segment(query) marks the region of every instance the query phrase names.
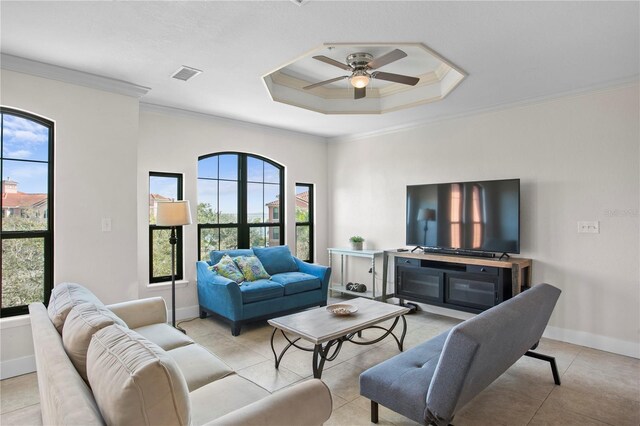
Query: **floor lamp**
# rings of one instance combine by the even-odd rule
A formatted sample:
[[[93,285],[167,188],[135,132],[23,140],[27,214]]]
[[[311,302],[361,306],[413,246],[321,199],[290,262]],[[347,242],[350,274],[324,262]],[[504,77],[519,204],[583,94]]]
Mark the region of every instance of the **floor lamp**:
[[[177,226],[189,225],[192,224],[189,201],[173,201],[169,202],[165,201],[157,203],[156,221],[156,225],[170,227],[171,232],[169,241],[171,245],[171,256],[172,310],[172,326],[185,333],[185,331],[176,326],[175,311],[176,313],[175,288],[175,247],[177,242],[176,231]]]

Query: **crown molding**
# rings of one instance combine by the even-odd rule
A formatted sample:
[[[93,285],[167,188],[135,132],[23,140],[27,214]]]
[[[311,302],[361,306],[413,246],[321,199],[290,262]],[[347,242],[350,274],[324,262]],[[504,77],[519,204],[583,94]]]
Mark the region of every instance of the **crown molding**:
[[[326,138],[328,143],[337,143],[354,141],[383,135],[396,133],[422,127],[430,124],[442,122],[488,113],[509,109],[522,107],[569,98],[580,97],[593,93],[604,92],[615,90],[625,87],[632,87],[640,84],[640,75],[635,75],[629,77],[610,81],[603,83],[582,88],[553,94],[525,99],[513,102],[508,102],[485,107],[478,108],[460,113],[444,115],[425,120],[414,121],[409,123],[369,132],[357,133]]]
[[[143,97],[151,88],[124,81],[84,72],[47,63],[32,60],[12,55],[0,53],[0,68],[11,71],[18,72],[86,87],[138,98]]]

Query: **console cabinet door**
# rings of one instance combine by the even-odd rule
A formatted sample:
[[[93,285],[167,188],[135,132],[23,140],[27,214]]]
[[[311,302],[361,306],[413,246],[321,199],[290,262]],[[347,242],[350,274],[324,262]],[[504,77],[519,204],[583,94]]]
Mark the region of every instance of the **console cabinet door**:
[[[499,280],[495,277],[480,276],[471,274],[447,274],[445,288],[445,303],[484,310],[494,306],[499,303],[498,290]]]
[[[443,281],[444,275],[443,273],[425,268],[415,267],[397,266],[397,295],[400,299],[405,298],[413,300],[429,302],[429,301],[442,303],[443,299]]]

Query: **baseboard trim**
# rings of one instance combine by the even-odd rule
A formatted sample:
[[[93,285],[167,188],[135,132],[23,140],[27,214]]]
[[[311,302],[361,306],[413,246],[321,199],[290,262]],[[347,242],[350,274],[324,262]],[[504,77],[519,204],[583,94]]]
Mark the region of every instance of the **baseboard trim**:
[[[186,320],[187,319],[191,319],[199,316],[199,305],[192,305],[194,306],[184,307],[176,309],[176,321]],[[168,315],[171,315],[170,311]]]
[[[604,351],[640,359],[640,342],[635,342],[627,341],[610,337],[581,331],[565,329],[557,327],[547,326],[543,335],[548,338]]]
[[[36,370],[36,364],[34,355],[30,355],[24,357],[12,359],[0,362],[0,380],[2,380],[13,377],[37,371]]]

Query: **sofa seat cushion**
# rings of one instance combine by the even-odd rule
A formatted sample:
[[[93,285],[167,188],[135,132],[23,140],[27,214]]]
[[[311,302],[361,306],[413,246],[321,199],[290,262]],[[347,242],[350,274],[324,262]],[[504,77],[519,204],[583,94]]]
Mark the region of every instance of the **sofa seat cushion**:
[[[71,283],[63,283],[55,286],[51,293],[49,304],[47,309],[49,317],[60,334],[62,334],[62,329],[68,314],[74,306],[83,303],[92,303],[99,306],[105,305],[89,290],[79,284]]]
[[[190,337],[167,324],[163,323],[159,323],[133,329],[138,333],[147,339],[164,349],[165,351],[188,345],[195,343]]]
[[[206,349],[199,345],[194,344],[176,348],[166,352],[175,360],[186,381],[189,393],[207,384],[220,379],[234,373],[230,367]]]
[[[427,393],[449,331],[447,331],[405,352],[399,354],[367,370],[360,375],[360,391],[361,395],[409,418],[420,423],[424,423]]]
[[[194,391],[189,394],[191,405],[191,419],[193,425],[203,425],[224,415],[248,405],[269,395],[269,392],[250,381],[238,375],[233,374],[204,386]]]
[[[63,345],[67,354],[81,377],[87,382],[86,359],[88,348],[93,335],[101,329],[114,324],[127,328],[126,324],[106,307],[96,305],[89,303],[84,303],[74,306],[67,316],[63,329],[62,336]]]
[[[282,297],[284,294],[284,288],[280,283],[270,280],[261,279],[251,282],[247,282],[239,287],[242,295],[243,304],[245,304]]]
[[[284,294],[288,295],[300,293],[321,288],[321,283],[319,279],[309,274],[298,272],[285,272],[272,276],[271,280],[281,284],[284,286]]]
[[[287,272],[293,272],[298,271],[297,265],[293,258],[288,246],[284,245],[282,246],[266,247],[260,248],[255,246],[253,250],[256,256],[259,258],[267,273],[271,275]]]
[[[135,332],[116,325],[111,325],[94,334],[87,353],[87,371],[90,385],[98,406],[106,424],[111,425],[190,425],[190,401],[186,382],[174,360],[161,348]]]

